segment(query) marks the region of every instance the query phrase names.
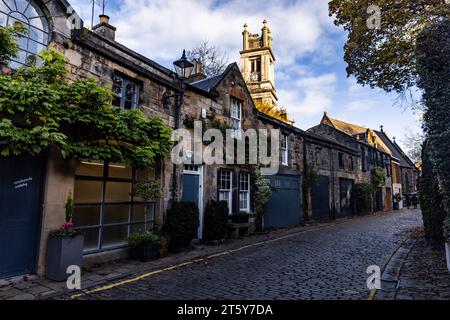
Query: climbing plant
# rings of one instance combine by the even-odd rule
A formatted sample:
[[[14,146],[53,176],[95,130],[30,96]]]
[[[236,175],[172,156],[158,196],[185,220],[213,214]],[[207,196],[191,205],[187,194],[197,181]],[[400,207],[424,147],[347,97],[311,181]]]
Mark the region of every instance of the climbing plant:
[[[170,150],[171,144],[170,140],[171,130],[158,117],[147,117],[139,110],[116,109],[111,106],[112,93],[109,89],[102,87],[93,79],[70,82],[65,81],[67,60],[60,52],[50,49],[39,54],[40,65],[20,69],[12,73],[0,75],[0,155],[5,156],[26,154],[33,155],[41,154],[51,147],[56,147],[64,158],[86,158],[94,160],[111,161],[141,167],[149,166],[158,157],[163,156]],[[6,40],[0,47],[11,44]]]
[[[257,231],[262,231],[263,227],[263,218],[265,211],[266,206],[270,198],[272,193],[271,188],[270,181],[261,174],[261,170],[259,166],[256,166],[254,174],[254,207],[256,216],[256,220],[255,222]]]

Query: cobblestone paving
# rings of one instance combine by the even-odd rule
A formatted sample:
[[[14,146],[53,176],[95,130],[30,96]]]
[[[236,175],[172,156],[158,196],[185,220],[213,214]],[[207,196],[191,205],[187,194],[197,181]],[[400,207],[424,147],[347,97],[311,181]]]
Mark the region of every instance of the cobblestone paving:
[[[355,218],[326,228],[320,228],[285,239],[255,247],[162,273],[105,291],[83,296],[79,299],[219,299],[367,299],[369,292],[366,286],[366,280],[368,276],[365,272],[368,266],[374,264],[382,266],[386,258],[407,235],[408,231],[422,224],[420,211],[411,210],[387,214]]]
[[[450,273],[447,269],[444,245],[440,245],[429,243],[424,239],[423,232],[415,237],[418,240],[411,250],[401,270],[399,287],[396,295],[396,299],[401,300],[430,300],[441,299],[450,300]]]

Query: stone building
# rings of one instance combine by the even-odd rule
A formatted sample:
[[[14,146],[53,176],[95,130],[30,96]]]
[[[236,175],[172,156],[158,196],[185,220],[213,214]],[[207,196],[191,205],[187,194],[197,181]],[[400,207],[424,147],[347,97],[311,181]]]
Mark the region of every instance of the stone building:
[[[394,158],[389,148],[379,136],[376,131],[330,117],[327,113],[325,113],[320,124],[307,131],[325,138],[336,141],[343,145],[350,147],[357,152],[356,158],[350,155],[340,154],[338,160],[340,168],[345,167],[347,162],[349,167],[355,169],[355,179],[354,183],[371,183],[371,171],[376,166],[381,168],[385,171],[386,177],[386,182],[384,186],[376,191],[375,200],[375,211],[393,210],[393,184],[392,171]]]

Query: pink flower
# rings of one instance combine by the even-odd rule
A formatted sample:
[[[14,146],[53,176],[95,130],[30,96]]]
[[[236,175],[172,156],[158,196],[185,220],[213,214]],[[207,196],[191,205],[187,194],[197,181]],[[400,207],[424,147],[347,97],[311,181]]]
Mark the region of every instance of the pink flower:
[[[70,221],[68,221],[63,225],[63,229],[65,230],[72,229],[74,226],[74,224],[71,219]]]

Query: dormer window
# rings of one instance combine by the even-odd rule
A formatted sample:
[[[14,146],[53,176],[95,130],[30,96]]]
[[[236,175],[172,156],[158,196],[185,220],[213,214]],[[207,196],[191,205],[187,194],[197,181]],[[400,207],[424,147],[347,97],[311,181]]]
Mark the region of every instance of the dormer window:
[[[34,1],[30,0],[0,0],[0,26],[9,26],[23,29],[22,37],[18,38],[19,51],[18,56],[13,59],[10,64],[11,68],[16,69],[21,66],[26,65],[33,65],[36,61],[35,55],[41,51],[47,48],[49,37],[49,26],[44,14]]]

